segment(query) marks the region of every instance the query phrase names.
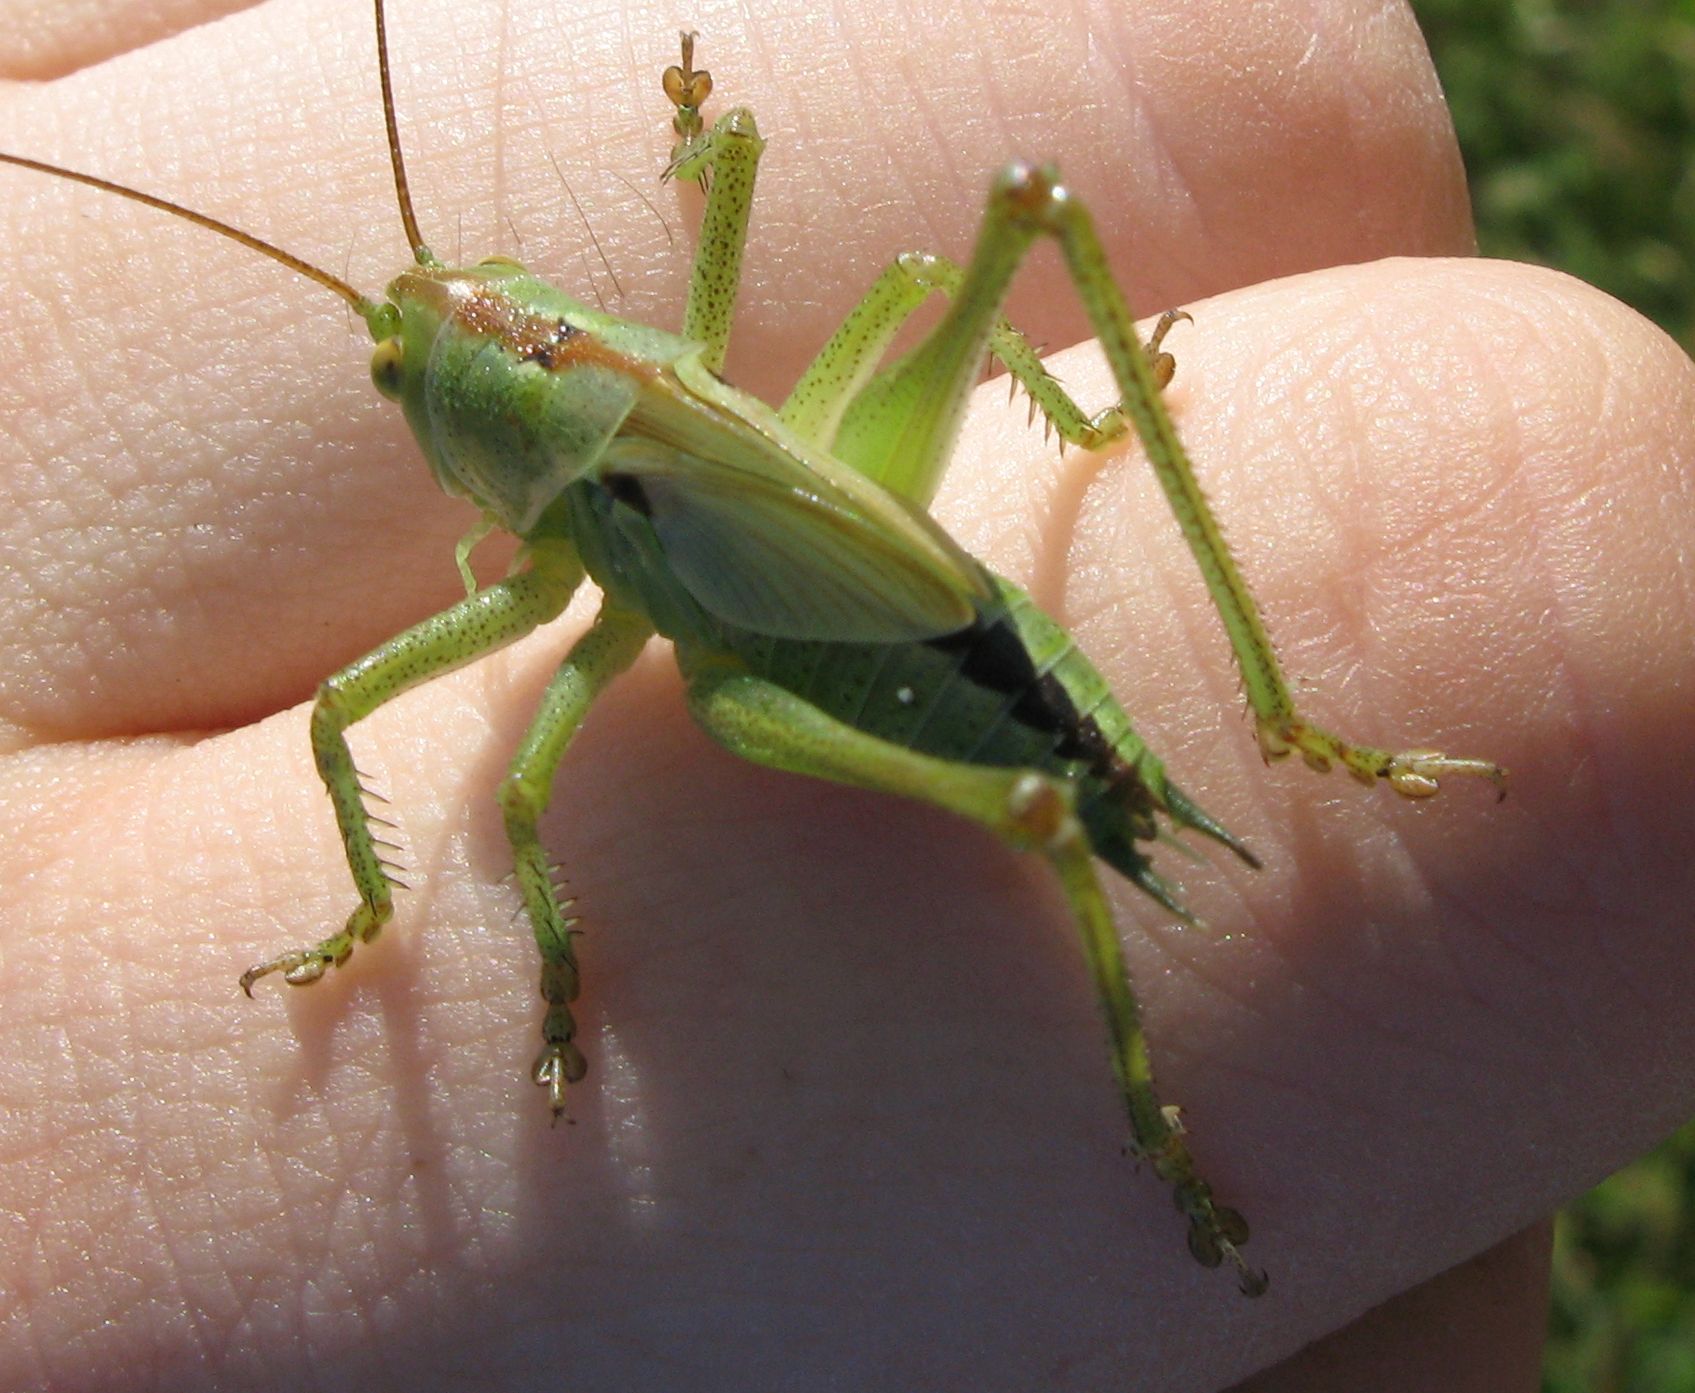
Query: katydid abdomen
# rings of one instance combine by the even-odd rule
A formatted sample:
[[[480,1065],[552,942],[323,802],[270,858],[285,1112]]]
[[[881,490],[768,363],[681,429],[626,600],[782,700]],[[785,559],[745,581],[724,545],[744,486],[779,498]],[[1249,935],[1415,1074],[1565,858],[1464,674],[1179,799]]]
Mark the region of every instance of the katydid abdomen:
[[[1159,837],[1158,814],[1235,843],[1170,785],[1160,762],[1143,743],[1104,680],[1066,632],[1009,580],[994,575],[996,596],[965,629],[924,641],[895,645],[812,643],[767,638],[721,627],[716,642],[743,659],[750,669],[858,730],[943,761],[1049,773],[1075,789],[1076,812],[1095,854],[1174,910],[1179,908],[1135,844]]]
[[[647,616],[657,631],[677,644],[685,672],[707,659],[728,659],[856,731],[944,762],[1043,771],[1075,789],[1076,811],[1095,854],[1177,913],[1184,911],[1135,845],[1160,836],[1159,816],[1214,837],[1256,865],[1242,845],[1172,785],[1098,672],[1068,634],[1013,583],[981,567],[985,593],[967,623],[940,633],[901,642],[850,642],[774,635],[707,611],[694,588],[676,575],[652,523],[652,503],[638,478],[613,469],[572,488],[557,513],[592,576],[617,605]],[[757,597],[731,601],[758,610],[767,603]]]

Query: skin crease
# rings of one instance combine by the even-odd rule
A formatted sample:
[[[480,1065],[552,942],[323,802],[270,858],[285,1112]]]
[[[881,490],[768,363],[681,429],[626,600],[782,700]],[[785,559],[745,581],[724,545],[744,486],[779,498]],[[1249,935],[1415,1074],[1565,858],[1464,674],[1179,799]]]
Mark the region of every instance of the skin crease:
[[[1470,249],[1461,172],[1420,40],[1401,8],[1343,4],[1107,7],[1037,31],[855,6],[844,18],[629,8],[621,26],[540,7],[478,15],[420,0],[391,14],[401,113],[422,221],[443,254],[512,252],[633,317],[675,324],[687,264],[623,174],[683,233],[696,199],[651,183],[669,141],[658,75],[686,18],[727,104],[747,101],[769,141],[730,376],[774,397],[895,250],[967,252],[990,170],[1011,154],[1055,155],[1093,208],[1136,307],[1188,306],[1170,404],[1312,716],[1358,736],[1493,756],[1514,771],[1508,802],[1460,782],[1423,807],[1293,767],[1260,768],[1223,641],[1184,549],[1134,451],[1056,457],[994,384],[979,397],[938,507],[944,525],[1067,622],[1181,782],[1263,856],[1263,873],[1163,855],[1208,927],[1180,930],[1127,887],[1111,886],[1163,1081],[1220,1192],[1247,1212],[1273,1291],[1257,1304],[1191,1262],[1166,1197],[1126,1159],[1098,1018],[1047,870],[930,811],[744,767],[691,729],[661,645],[618,686],[566,762],[544,831],[580,900],[588,1077],[558,1129],[523,1076],[539,1014],[492,790],[554,662],[589,612],[393,705],[353,733],[358,759],[393,800],[413,884],[386,939],[311,991],[235,992],[240,969],[337,924],[352,902],[299,705],[321,675],[455,595],[451,550],[469,511],[435,494],[335,300],[251,254],[134,206],[4,171],[0,707],[13,735],[0,787],[0,1168],[0,1387],[724,1387],[1228,1388],[1429,1387],[1432,1366],[1485,1388],[1533,1387],[1548,1214],[1690,1114],[1695,971],[1688,910],[1695,643],[1690,362],[1630,311],[1552,272],[1441,257]],[[5,93],[0,146],[119,177],[240,223],[373,289],[401,266],[363,5],[273,2],[41,88]],[[1011,306],[1036,339],[1070,343],[1084,326],[1045,251]],[[555,155],[626,292],[615,294],[548,162]],[[1084,403],[1111,398],[1093,357],[1054,363]]]

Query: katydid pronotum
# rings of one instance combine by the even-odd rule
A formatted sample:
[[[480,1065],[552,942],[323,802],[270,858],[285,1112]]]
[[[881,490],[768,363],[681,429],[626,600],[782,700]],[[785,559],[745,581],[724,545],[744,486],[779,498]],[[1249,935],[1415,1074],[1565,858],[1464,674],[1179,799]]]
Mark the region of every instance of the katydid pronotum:
[[[1167,495],[1230,637],[1265,757],[1301,756],[1415,798],[1433,794],[1448,773],[1504,779],[1497,765],[1423,750],[1394,753],[1341,741],[1300,717],[1249,593],[1214,522],[1160,395],[1173,363],[1159,348],[1172,314],[1143,348],[1083,205],[1049,166],[1009,165],[993,183],[976,248],[965,266],[917,252],[891,262],[776,410],[722,380],[762,139],[746,108],[703,122],[711,78],[692,64],[693,35],[663,79],[678,139],[665,176],[700,184],[705,206],[681,334],[648,328],[584,306],[503,257],[450,268],[424,245],[408,196],[389,75],[382,0],[374,0],[384,111],[401,220],[416,259],[379,298],[218,220],[102,179],[9,154],[0,161],[78,181],[186,218],[269,256],[341,296],[370,328],[374,385],[403,408],[440,487],[481,511],[457,558],[468,596],[324,681],[311,713],[311,747],[334,808],[359,902],[341,931],[248,969],[243,988],[274,972],[296,986],[316,981],[393,917],[394,891],[345,737],[348,727],[403,691],[511,642],[558,615],[585,578],[602,590],[600,614],[565,657],[499,791],[519,891],[542,957],[543,1044],[532,1071],[557,1117],[585,1067],[571,1010],[580,986],[572,935],[537,828],[561,758],[592,703],[657,634],[673,644],[694,718],[729,750],[760,764],[925,801],[967,817],[1052,863],[1068,899],[1105,1017],[1135,1150],[1170,1187],[1200,1263],[1232,1265],[1244,1293],[1263,1292],[1266,1278],[1240,1255],[1248,1225],[1197,1173],[1176,1114],[1156,1093],[1136,1000],[1093,861],[1101,859],[1179,917],[1186,913],[1140,846],[1191,828],[1257,865],[1245,847],[1170,782],[1090,663],[1022,591],[963,552],[927,515],[970,393],[989,355],[1013,374],[1064,441],[1095,449],[1134,430]],[[1088,417],[999,313],[1007,286],[1029,246],[1054,238],[1115,377],[1120,403]],[[491,529],[513,532],[523,547],[507,578],[478,590],[465,557]],[[946,297],[945,313],[910,353],[883,362],[903,322],[933,293]]]

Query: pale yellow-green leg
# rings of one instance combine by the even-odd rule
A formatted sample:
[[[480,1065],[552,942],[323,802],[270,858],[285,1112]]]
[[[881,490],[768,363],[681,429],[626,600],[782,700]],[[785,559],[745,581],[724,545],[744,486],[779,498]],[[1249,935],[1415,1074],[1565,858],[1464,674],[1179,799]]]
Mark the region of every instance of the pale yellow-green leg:
[[[498,793],[514,861],[516,877],[542,960],[540,987],[546,1006],[542,1030],[544,1044],[532,1068],[532,1080],[547,1089],[554,1116],[563,1112],[566,1086],[583,1077],[584,1057],[574,1044],[575,1024],[569,1005],[578,995],[579,977],[572,942],[572,921],[564,918],[536,823],[548,805],[558,764],[598,695],[635,660],[653,631],[645,617],[604,605],[594,624],[573,647],[554,675]]]
[[[470,564],[470,557],[477,547],[500,527],[498,517],[486,512],[478,521],[458,542],[455,549],[455,562],[468,598],[478,593],[479,585]]]
[[[964,271],[948,276],[948,303],[943,315],[916,348],[869,380],[844,407],[832,448],[884,487],[924,507],[933,497],[947,468],[969,396],[979,379],[993,336],[1003,322],[1000,311],[1011,279],[1038,233],[1010,219],[992,199],[970,261]],[[1094,427],[1103,434],[1119,429],[1109,410]],[[939,270],[933,264],[925,274],[935,278]]]
[[[393,881],[373,837],[363,789],[344,735],[347,728],[399,694],[509,644],[560,613],[583,575],[574,551],[561,544],[544,544],[533,551],[529,569],[485,589],[400,634],[326,680],[319,689],[311,717],[311,740],[317,768],[331,798],[351,874],[361,900],[342,930],[312,947],[293,950],[246,970],[239,983],[248,994],[258,978],[279,971],[291,985],[307,985],[348,959],[356,943],[373,940],[393,913]]]
[[[1044,772],[947,762],[887,742],[842,723],[793,694],[718,656],[682,653],[691,711],[706,731],[735,754],[766,766],[921,800],[978,822],[1020,849],[1039,851],[1055,867],[1074,913],[1086,959],[1109,1027],[1113,1063],[1128,1113],[1135,1149],[1171,1187],[1178,1209],[1188,1218],[1190,1252],[1207,1267],[1231,1262],[1243,1291],[1254,1296],[1265,1290],[1265,1275],[1245,1264],[1238,1247],[1247,1240],[1247,1226],[1239,1212],[1215,1202],[1210,1188],[1197,1172],[1172,1108],[1162,1104],[1156,1091],[1139,1012],[1116,930],[1094,871],[1090,847],[1075,813],[1073,788]]]

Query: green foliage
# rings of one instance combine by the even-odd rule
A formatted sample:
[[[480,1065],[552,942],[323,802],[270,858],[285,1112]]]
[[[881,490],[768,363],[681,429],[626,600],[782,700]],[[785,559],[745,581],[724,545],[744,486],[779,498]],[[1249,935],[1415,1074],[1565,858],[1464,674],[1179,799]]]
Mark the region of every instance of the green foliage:
[[[1413,0],[1446,90],[1466,161],[1483,254],[1554,265],[1600,287],[1657,321],[1687,348],[1695,351],[1695,0]],[[1557,1228],[1549,1341],[1544,1362],[1544,1393],[1695,1393],[1695,1127],[1692,1123],[1649,1157],[1597,1188],[1562,1214]]]
[[[1467,165],[1483,254],[1539,262],[1564,269],[1637,308],[1695,350],[1695,0],[1413,0],[1446,90]]]
[[[1695,1124],[1690,1124],[1646,1159],[1604,1183],[1561,1215],[1556,1234],[1550,1337],[1544,1364],[1544,1388],[1547,1393],[1684,1393],[1695,1390]]]

